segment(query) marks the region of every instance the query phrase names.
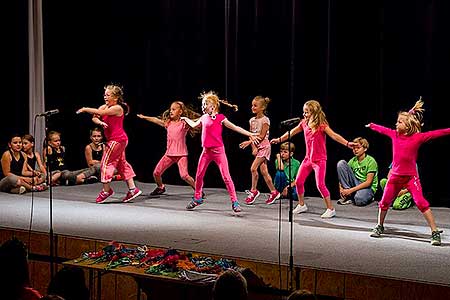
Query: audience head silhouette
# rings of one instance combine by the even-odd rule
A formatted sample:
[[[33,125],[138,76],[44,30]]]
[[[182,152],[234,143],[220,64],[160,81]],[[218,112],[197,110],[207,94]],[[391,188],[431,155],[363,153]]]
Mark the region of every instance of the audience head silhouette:
[[[231,299],[236,300],[244,300],[248,298],[247,283],[245,278],[238,272],[231,269],[228,269],[220,275],[214,285],[213,290],[213,300],[229,300]]]
[[[84,273],[82,269],[78,268],[68,267],[64,267],[56,273],[49,284],[47,293],[50,295],[57,295],[67,300],[89,300],[89,291],[86,285]]]

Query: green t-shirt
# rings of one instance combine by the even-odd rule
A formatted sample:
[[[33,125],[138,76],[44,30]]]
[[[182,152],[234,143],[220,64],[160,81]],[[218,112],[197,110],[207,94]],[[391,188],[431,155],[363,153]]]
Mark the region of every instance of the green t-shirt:
[[[285,162],[283,162],[284,167],[284,171],[290,183],[291,182],[295,181],[300,165],[300,162],[294,158],[291,157],[290,162],[291,160],[291,176],[289,176],[289,165]],[[278,164],[278,160],[276,158],[275,163],[275,168],[277,169]]]
[[[372,183],[371,188],[375,194],[378,184],[378,168],[377,163],[373,157],[368,154],[360,163],[355,155],[348,163],[349,167],[351,168],[357,179],[361,182],[366,181],[368,173],[375,173]]]

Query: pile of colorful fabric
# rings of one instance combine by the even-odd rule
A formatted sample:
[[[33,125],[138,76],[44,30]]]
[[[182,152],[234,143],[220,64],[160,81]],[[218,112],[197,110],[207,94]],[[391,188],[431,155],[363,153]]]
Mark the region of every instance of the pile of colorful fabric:
[[[93,264],[107,262],[106,270],[122,266],[133,266],[145,268],[145,273],[156,275],[161,275],[176,278],[183,278],[187,280],[202,281],[210,281],[215,280],[218,275],[228,269],[234,269],[239,271],[239,268],[233,260],[221,258],[217,260],[210,257],[195,257],[190,253],[182,253],[174,249],[165,250],[161,249],[152,249],[146,246],[142,246],[135,248],[130,248],[116,242],[112,242],[100,251],[94,252],[85,252],[80,259],[75,262],[89,261]]]

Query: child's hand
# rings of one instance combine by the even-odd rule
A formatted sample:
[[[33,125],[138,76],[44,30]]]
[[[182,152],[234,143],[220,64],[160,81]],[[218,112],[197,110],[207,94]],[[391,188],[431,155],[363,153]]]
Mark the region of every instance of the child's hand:
[[[141,114],[137,114],[137,117],[143,119],[144,117],[145,116]]]
[[[85,107],[84,109],[84,107],[79,109],[76,111],[76,114],[80,114],[80,113],[84,112]]]
[[[353,149],[353,146],[354,148],[357,144],[353,142],[348,142],[347,145],[348,148]]]
[[[273,144],[277,144],[281,142],[280,138],[274,138],[270,140],[270,143]]]
[[[244,149],[249,146],[252,142],[250,141],[245,141],[241,143],[240,142],[239,147],[242,149]]]
[[[104,128],[108,128],[108,124],[102,121],[101,121],[97,124],[103,127]]]
[[[370,123],[368,124],[366,124],[365,127],[370,127]]]
[[[256,135],[252,135],[248,138],[250,138],[250,141],[256,145],[259,144],[259,143],[261,139],[259,136]]]

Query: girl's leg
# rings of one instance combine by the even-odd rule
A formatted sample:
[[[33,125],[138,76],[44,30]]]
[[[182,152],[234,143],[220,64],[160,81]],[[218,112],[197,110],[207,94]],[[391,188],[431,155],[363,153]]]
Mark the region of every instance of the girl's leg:
[[[162,176],[162,174],[176,161],[171,158],[165,155],[159,160],[153,172],[153,177],[158,187],[161,188],[163,187]]]
[[[214,155],[214,160],[218,166],[224,182],[226,186],[228,192],[230,196],[230,200],[233,202],[237,201],[237,197],[234,184],[231,177],[229,170],[228,162],[225,151],[224,147],[220,147],[222,148],[215,148],[218,150]]]
[[[264,158],[260,158],[256,157],[253,162],[250,169],[251,173],[251,179],[252,177],[251,185],[251,189],[249,190],[253,191],[257,190],[257,185],[259,177],[258,171],[258,167],[260,166],[263,161]]]
[[[193,178],[189,175],[188,170],[188,160],[187,156],[181,156],[183,157],[179,157],[177,163],[179,171],[180,177],[187,183],[195,190],[195,182]]]
[[[377,221],[378,219],[378,225],[384,226],[382,225],[384,225],[384,221],[387,214],[388,210],[384,210],[380,208],[379,208],[378,212],[378,216]]]
[[[333,210],[334,209],[331,201],[330,194],[329,190],[327,188],[325,183],[326,167],[326,162],[327,161],[323,160],[316,163],[313,163],[312,168],[314,169],[316,182],[317,187],[321,194],[323,198],[326,205],[327,209]]]
[[[195,184],[195,189],[194,198],[196,199],[200,199],[202,195],[203,181],[207,168],[209,164],[212,160],[210,150],[207,150],[204,148],[200,156],[196,173]]]
[[[260,168],[261,174],[263,177],[267,186],[271,192],[274,192],[276,189],[273,183],[272,178],[269,173],[267,165],[267,161],[266,158],[258,158],[263,160],[260,165]]]
[[[410,192],[415,203],[418,208],[422,213],[431,229],[431,231],[438,231],[435,221],[434,217],[430,208],[429,207],[429,202],[424,198],[422,189],[419,177],[413,176],[409,182],[408,181],[407,188],[409,192]]]
[[[304,184],[306,179],[309,175],[313,169],[311,163],[307,160],[303,160],[299,168],[299,169],[296,180],[296,187],[298,195],[298,201],[300,206],[302,206],[305,204],[304,199]]]

